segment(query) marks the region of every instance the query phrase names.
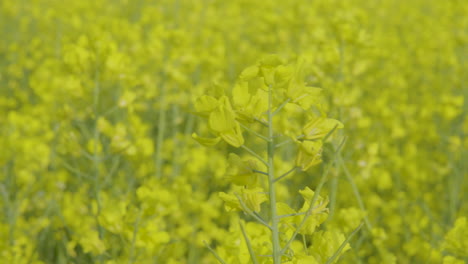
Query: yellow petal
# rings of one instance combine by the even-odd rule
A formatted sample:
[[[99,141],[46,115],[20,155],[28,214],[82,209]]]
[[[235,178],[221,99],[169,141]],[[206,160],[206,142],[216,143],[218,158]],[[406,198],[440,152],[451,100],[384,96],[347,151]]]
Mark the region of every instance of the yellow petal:
[[[244,143],[244,139],[238,123],[235,123],[235,126],[232,130],[220,133],[221,138],[229,144],[235,147],[239,147],[243,145]]]
[[[217,109],[212,112],[211,113],[209,117],[209,127],[214,131],[220,133],[224,132],[228,132],[234,129],[236,124],[235,120],[235,116],[233,111],[224,106],[219,106]]]
[[[194,139],[201,144],[205,146],[213,146],[220,142],[221,137],[211,138],[200,137],[195,133],[193,133],[192,136],[193,140]]]
[[[218,102],[214,97],[206,95],[204,95],[196,99],[194,106],[198,114],[207,115],[218,107],[219,103]]]

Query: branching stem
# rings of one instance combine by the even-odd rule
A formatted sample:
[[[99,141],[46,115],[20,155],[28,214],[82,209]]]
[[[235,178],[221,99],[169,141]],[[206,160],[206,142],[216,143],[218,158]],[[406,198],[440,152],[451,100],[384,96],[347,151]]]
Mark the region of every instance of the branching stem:
[[[241,127],[258,137],[268,142],[269,139],[266,137],[255,131],[247,126],[246,126],[243,124],[239,122],[241,126]]]
[[[272,229],[270,225],[258,215],[247,207],[241,197],[237,194],[235,194],[235,195],[239,201],[240,204],[242,208],[245,212],[256,220],[261,224],[265,226],[271,230]]]
[[[306,222],[307,220],[314,208],[314,206],[313,206],[316,202],[318,200],[319,194],[326,180],[330,169],[336,161],[337,157],[341,151],[341,149],[344,144],[345,140],[343,140],[341,144],[338,147],[334,154],[332,161],[329,165],[325,167],[325,170],[315,190],[314,195],[305,216],[297,227],[293,234],[281,251],[283,255],[284,253],[287,249],[288,249],[290,245],[295,239]]]
[[[273,112],[273,116],[275,115],[280,111],[281,111],[284,106],[292,100],[289,98],[287,99]]]
[[[252,260],[253,264],[258,264],[258,261],[255,255],[255,253],[252,247],[250,240],[247,235],[245,229],[244,224],[241,220],[239,223],[241,230],[242,233],[246,243],[248,250]]]
[[[335,253],[327,260],[326,264],[329,264],[334,263],[336,258],[337,258],[348,243],[351,238],[359,231],[363,224],[361,223],[356,229],[352,231],[352,232],[343,242]]]
[[[359,206],[361,210],[365,213],[366,209],[363,202],[359,191],[351,174],[344,163],[344,162],[340,153],[338,156],[338,161],[343,170],[346,177],[350,184]],[[369,231],[372,229],[372,226],[366,213],[364,216],[364,222],[366,226]]]
[[[268,173],[261,171],[253,169],[252,171],[256,173],[262,174],[268,176]]]
[[[268,138],[269,140],[267,144],[268,152],[268,165],[267,163],[269,177],[268,175],[269,200],[270,204],[270,213],[272,232],[272,237],[273,251],[272,255],[274,264],[281,264],[281,259],[282,253],[280,244],[279,239],[279,220],[277,217],[276,199],[275,184],[274,158],[275,150],[274,136],[273,129],[273,123],[272,100],[273,102],[272,93],[272,86],[270,86],[268,90]]]
[[[258,154],[257,153],[246,146],[244,145],[242,145],[241,148],[242,148],[251,154],[268,167],[268,162],[264,159]]]
[[[221,264],[227,264],[217,253],[214,249],[210,247],[206,241],[204,241],[205,246],[208,248],[208,249],[215,257]]]
[[[282,179],[287,176],[292,172],[296,170],[298,168],[295,166],[288,171],[283,174],[279,177],[274,180],[276,182]]]

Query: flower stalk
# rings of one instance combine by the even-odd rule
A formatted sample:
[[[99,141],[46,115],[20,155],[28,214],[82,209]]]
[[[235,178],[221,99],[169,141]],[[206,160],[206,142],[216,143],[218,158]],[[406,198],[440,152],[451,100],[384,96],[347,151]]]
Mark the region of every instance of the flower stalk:
[[[268,184],[269,192],[270,212],[272,235],[273,253],[272,251],[273,263],[276,264],[281,263],[281,248],[279,240],[279,220],[277,216],[276,203],[275,181],[274,160],[275,149],[273,127],[272,97],[272,87],[270,86],[268,90],[268,140],[267,144],[268,148]]]

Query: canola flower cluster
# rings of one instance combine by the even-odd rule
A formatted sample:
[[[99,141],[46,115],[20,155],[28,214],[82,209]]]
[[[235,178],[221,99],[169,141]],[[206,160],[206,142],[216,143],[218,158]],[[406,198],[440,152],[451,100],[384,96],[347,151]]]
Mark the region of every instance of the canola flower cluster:
[[[22,264],[69,263],[206,263],[261,264],[354,263],[427,263],[462,264],[468,261],[468,34],[468,5],[462,0],[366,1],[362,0],[266,1],[111,0],[75,1],[41,0],[30,1],[4,0],[0,2],[0,252],[0,263]]]

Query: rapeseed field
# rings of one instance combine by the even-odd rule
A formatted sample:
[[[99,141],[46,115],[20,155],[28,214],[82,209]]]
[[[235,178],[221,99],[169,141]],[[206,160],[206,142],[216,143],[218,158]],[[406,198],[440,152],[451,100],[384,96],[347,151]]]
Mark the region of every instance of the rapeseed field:
[[[234,0],[88,0],[70,1],[48,0],[1,0],[0,11],[0,264],[98,263],[103,264],[249,264],[321,264],[344,263],[371,264],[468,263],[468,2],[464,0],[290,0],[286,1]]]

